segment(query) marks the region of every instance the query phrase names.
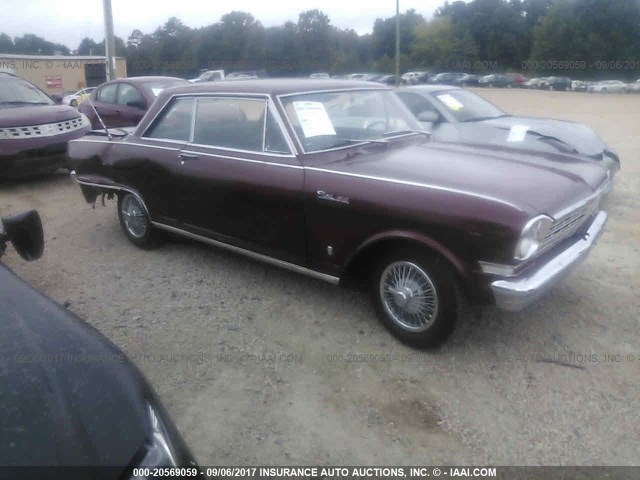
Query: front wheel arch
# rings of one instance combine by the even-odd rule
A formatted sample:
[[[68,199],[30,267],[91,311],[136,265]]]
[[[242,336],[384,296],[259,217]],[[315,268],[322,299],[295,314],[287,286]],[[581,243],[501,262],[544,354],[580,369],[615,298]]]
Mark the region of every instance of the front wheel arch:
[[[431,256],[441,258],[454,273],[459,286],[461,286],[463,291],[467,293],[467,283],[465,279],[469,277],[470,269],[463,261],[447,248],[429,237],[421,236],[417,237],[407,232],[391,232],[373,237],[363,243],[347,261],[341,275],[341,285],[352,288],[359,288],[368,284],[368,280],[378,259],[392,251],[406,248],[419,249]]]

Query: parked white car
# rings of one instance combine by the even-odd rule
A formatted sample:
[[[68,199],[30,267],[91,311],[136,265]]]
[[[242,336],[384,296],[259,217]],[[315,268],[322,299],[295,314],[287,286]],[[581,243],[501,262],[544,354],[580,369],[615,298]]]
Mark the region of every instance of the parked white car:
[[[189,82],[194,83],[198,83],[212,81],[219,81],[225,79],[225,70],[210,70],[202,73],[199,77],[189,80]]]
[[[88,87],[79,90],[69,95],[65,95],[62,99],[62,103],[69,106],[76,107],[83,101],[94,91],[96,87]]]
[[[630,92],[636,93],[640,93],[640,78],[633,82],[628,84],[627,87],[627,91]]]
[[[627,85],[621,81],[615,80],[608,80],[599,82],[588,87],[588,92],[591,93],[627,93]]]

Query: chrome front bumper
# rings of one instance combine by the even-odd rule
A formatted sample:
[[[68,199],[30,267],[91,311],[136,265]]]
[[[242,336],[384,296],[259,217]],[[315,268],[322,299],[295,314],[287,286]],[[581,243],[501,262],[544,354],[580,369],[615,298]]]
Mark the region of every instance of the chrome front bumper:
[[[516,311],[523,309],[538,299],[565,277],[585,258],[603,230],[607,219],[607,214],[601,210],[596,216],[584,237],[579,240],[533,272],[528,272],[522,276],[493,281],[491,286],[497,307],[505,310]]]

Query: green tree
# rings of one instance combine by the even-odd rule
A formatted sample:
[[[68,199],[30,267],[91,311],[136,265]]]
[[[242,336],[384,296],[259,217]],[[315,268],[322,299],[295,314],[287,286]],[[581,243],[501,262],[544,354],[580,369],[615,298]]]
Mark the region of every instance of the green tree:
[[[1,32],[0,37],[0,53],[13,53],[14,49],[14,44],[12,39],[6,34]]]
[[[411,46],[413,59],[417,62],[426,64],[440,70],[470,70],[469,66],[478,58],[478,48],[469,32],[460,29],[456,29],[450,17],[436,17],[428,23],[416,27],[415,34],[415,39]]]

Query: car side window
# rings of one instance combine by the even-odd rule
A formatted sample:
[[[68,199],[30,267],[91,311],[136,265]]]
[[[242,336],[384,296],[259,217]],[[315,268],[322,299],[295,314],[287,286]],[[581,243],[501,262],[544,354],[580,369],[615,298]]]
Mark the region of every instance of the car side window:
[[[265,117],[267,110],[266,100],[256,99],[230,98],[199,98],[197,104],[196,116],[193,143],[218,147],[257,152],[263,152],[265,136]]]
[[[397,94],[414,115],[416,116],[423,112],[428,111],[439,113],[435,107],[428,100],[422,96],[418,94],[410,92],[397,92]]]
[[[278,124],[271,111],[267,109],[266,123],[265,127],[264,150],[265,152],[286,154],[290,154],[291,152],[280,126]]]
[[[106,85],[99,90],[97,94],[97,100],[100,102],[105,103],[116,104],[116,99],[118,84],[116,83]]]
[[[192,135],[192,126],[196,100],[192,98],[177,98],[172,101],[162,112],[143,136],[145,138],[163,139],[189,142]]]
[[[128,105],[133,106],[133,104],[142,108],[144,106],[146,109],[146,101],[140,92],[132,85],[123,82],[120,86],[117,97],[117,103],[121,105]]]

